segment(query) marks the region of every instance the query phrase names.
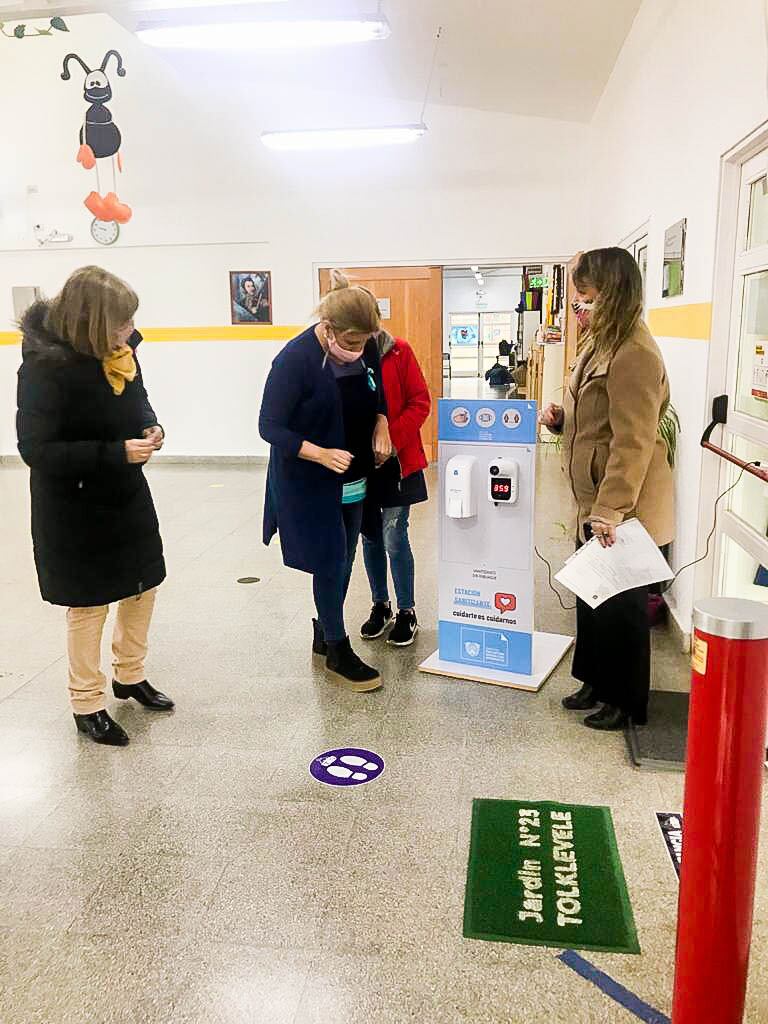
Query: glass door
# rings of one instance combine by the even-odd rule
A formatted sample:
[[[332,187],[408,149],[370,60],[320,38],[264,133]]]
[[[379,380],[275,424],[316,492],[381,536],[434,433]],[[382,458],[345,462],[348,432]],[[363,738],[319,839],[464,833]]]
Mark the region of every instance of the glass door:
[[[449,317],[449,348],[452,377],[478,377],[481,347],[480,342],[480,314],[476,313],[452,313]]]
[[[480,320],[482,345],[481,362],[478,375],[484,378],[485,374],[496,362],[499,357],[499,345],[503,339],[514,347],[517,333],[517,315],[510,312],[480,313]],[[504,365],[509,365],[509,356],[501,359]]]
[[[742,172],[728,357],[729,411],[723,446],[741,459],[768,467],[768,150],[743,165]],[[720,515],[716,535],[716,588],[720,595],[768,602],[768,485],[723,461],[720,473],[720,492],[740,481],[729,496],[726,510]]]

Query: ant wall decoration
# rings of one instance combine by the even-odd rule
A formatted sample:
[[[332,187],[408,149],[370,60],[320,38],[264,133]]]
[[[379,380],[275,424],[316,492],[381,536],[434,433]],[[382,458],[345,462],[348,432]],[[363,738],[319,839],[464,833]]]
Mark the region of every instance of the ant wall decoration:
[[[109,50],[105,55],[99,68],[92,70],[78,54],[70,53],[64,59],[61,78],[66,81],[70,80],[69,64],[73,60],[78,62],[85,72],[84,98],[88,105],[79,134],[80,145],[76,160],[88,171],[96,169],[96,189],[85,198],[84,204],[94,218],[90,231],[94,240],[107,246],[119,238],[119,225],[127,223],[132,217],[132,209],[118,199],[116,173],[122,170],[121,146],[122,140],[121,134],[106,104],[112,100],[113,92],[106,71],[110,58],[114,57],[117,63],[117,76],[123,78],[126,74],[121,56],[116,50]],[[112,190],[103,195],[99,162],[109,160],[111,165]]]

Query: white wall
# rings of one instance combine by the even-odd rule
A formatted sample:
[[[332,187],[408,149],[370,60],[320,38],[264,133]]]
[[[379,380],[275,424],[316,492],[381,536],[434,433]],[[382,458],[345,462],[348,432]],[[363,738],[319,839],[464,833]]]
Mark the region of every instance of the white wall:
[[[766,118],[766,31],[763,0],[644,0],[589,130],[590,239],[594,245],[615,244],[644,222],[649,221],[648,307],[711,302],[720,156]],[[678,531],[673,563],[678,567],[695,559],[701,460],[698,442],[706,417],[706,377],[709,345],[707,341],[660,337],[660,343],[670,375],[674,401],[683,423],[677,479]],[[676,300],[661,299],[663,238],[665,229],[684,216],[688,223],[684,295]],[[674,588],[674,610],[685,631],[690,630],[695,575],[689,569]]]
[[[125,276],[140,294],[139,327],[228,325],[228,270],[269,269],[273,274],[274,318],[276,324],[303,324],[310,318],[316,291],[314,264],[501,260],[520,255],[533,259],[575,251],[584,237],[586,218],[576,203],[585,142],[579,125],[435,106],[428,111],[429,135],[415,146],[352,154],[286,155],[263,149],[257,133],[272,126],[277,100],[283,125],[299,109],[305,124],[313,109],[312,81],[321,68],[302,61],[286,68],[286,78],[244,110],[230,99],[237,84],[206,73],[206,55],[198,55],[194,78],[184,78],[105,15],[69,19],[71,34],[2,48],[0,95],[24,94],[24,101],[4,108],[0,142],[0,210],[0,331],[11,329],[11,285],[38,284],[53,294],[73,268],[94,261]],[[147,344],[142,357],[151,396],[167,429],[169,454],[264,454],[254,426],[264,378],[278,345],[271,342]],[[71,82],[60,81],[62,55],[72,49],[97,62],[111,46],[122,51],[128,75],[113,79],[115,97],[110,107],[124,137],[125,172],[119,183],[120,198],[132,205],[135,214],[112,250],[92,245],[83,199],[94,185],[93,176],[76,164],[77,134],[84,109],[81,72],[74,67]],[[13,452],[14,377],[20,350],[0,345],[0,455]],[[322,103],[353,123],[380,118],[413,120],[413,111],[392,111],[345,93],[336,105],[325,96]],[[32,217],[76,236],[68,252],[39,252],[29,232]],[[562,159],[551,161],[547,143],[557,134]],[[31,210],[24,191],[30,183],[40,190]],[[29,120],[29,110],[45,111],[45,123]]]

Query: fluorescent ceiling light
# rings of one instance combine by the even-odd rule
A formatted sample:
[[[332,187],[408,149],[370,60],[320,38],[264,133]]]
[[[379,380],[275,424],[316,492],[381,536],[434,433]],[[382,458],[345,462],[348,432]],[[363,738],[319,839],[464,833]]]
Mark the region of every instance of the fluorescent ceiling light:
[[[132,11],[151,12],[157,16],[159,12],[180,10],[217,7],[221,6],[230,7],[248,4],[261,3],[277,4],[287,2],[287,0],[127,0]]]
[[[197,23],[177,24],[146,22],[137,27],[136,34],[143,41],[156,47],[225,50],[268,50],[318,47],[368,42],[386,39],[390,33],[390,25],[384,17],[363,18],[293,19],[241,21],[226,21],[204,24]]]
[[[470,268],[473,273],[477,274],[479,270],[479,266],[477,265],[472,265]]]
[[[287,151],[318,149],[348,149],[403,144],[414,142],[426,133],[428,127],[423,124],[402,125],[375,127],[273,131],[261,133],[261,141],[269,148]]]

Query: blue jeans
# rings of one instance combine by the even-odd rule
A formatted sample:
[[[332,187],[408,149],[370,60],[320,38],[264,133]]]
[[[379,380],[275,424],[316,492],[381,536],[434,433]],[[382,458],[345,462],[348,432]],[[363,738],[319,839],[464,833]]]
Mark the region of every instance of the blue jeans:
[[[313,574],[313,591],[318,620],[323,629],[326,641],[330,643],[337,643],[344,639],[347,635],[344,623],[343,610],[353,566],[362,523],[363,501],[341,507],[346,537],[347,556],[345,560],[328,574]]]
[[[382,536],[374,541],[364,537],[363,544],[364,559],[374,603],[389,603],[387,568],[389,558],[398,609],[413,609],[415,605],[414,587],[415,583],[415,566],[408,533],[410,505],[383,509],[383,527]]]

